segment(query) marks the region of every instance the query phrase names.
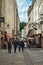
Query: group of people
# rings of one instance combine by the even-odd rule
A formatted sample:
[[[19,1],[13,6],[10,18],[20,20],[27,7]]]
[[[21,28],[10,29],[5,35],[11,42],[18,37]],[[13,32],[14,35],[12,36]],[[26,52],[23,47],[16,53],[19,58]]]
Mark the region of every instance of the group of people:
[[[8,44],[8,53],[11,53],[11,49],[13,44],[14,52],[18,51],[17,50],[17,47],[20,53],[21,49],[23,53],[24,49],[24,41],[22,39],[21,41],[17,39],[13,39],[11,42],[11,39],[9,39]]]

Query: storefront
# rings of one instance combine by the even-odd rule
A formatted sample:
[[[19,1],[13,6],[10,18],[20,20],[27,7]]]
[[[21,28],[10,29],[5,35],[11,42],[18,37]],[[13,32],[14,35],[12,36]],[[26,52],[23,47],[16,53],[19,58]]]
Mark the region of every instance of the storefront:
[[[9,38],[12,38],[12,35],[10,34],[8,34],[4,32],[4,33],[1,37],[1,48],[3,49],[7,49],[7,43]]]
[[[39,46],[39,48],[43,46],[41,46],[42,42],[41,43],[42,39],[42,34],[36,34],[31,36],[32,37],[34,37],[36,43],[35,43],[38,48]]]

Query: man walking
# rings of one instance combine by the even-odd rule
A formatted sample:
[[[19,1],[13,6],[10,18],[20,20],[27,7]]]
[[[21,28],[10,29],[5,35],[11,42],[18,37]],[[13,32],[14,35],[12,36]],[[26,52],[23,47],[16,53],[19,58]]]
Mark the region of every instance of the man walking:
[[[19,40],[18,42],[18,47],[19,53],[21,50],[21,44]]]
[[[22,53],[24,50],[24,41],[23,40],[19,43],[21,43]]]
[[[8,53],[11,53],[11,39],[9,39],[8,44]]]
[[[16,52],[17,48],[17,43],[16,38],[13,43],[14,47],[14,52]]]

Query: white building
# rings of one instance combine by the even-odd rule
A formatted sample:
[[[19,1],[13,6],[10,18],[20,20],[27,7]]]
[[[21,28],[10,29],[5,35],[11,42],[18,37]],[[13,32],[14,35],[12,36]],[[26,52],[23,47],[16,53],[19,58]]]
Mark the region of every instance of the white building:
[[[40,38],[42,38],[41,35],[43,32],[43,0],[33,0],[32,5],[29,7],[28,12],[28,16],[29,20],[28,18],[29,23],[28,21],[29,27],[29,36],[34,36],[32,37],[36,38],[36,43],[40,43],[39,45],[41,45],[42,44],[43,46],[42,42],[41,44],[42,39]],[[38,39],[38,42],[37,41]],[[39,41],[40,41],[41,42],[39,42]]]

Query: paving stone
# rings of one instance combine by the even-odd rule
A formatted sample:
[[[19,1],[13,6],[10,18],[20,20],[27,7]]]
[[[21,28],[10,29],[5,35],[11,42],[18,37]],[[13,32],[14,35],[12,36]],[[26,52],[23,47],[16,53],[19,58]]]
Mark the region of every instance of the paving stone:
[[[13,51],[11,54],[6,51],[8,50],[3,50],[1,51],[0,52],[0,65],[26,65],[25,61],[23,60],[25,60],[22,52],[13,53]]]

